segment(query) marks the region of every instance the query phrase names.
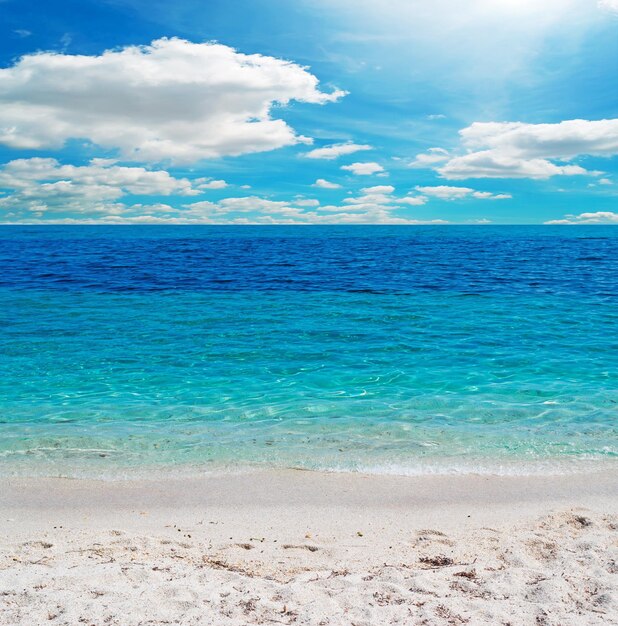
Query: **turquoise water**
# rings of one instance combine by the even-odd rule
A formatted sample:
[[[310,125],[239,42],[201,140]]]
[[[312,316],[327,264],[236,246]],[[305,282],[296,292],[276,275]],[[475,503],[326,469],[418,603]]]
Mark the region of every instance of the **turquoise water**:
[[[114,477],[162,470],[184,472],[279,467],[408,474],[440,472],[536,473],[573,471],[615,462],[618,453],[618,312],[616,295],[618,238],[611,229],[587,230],[483,229],[305,229],[303,233],[263,229],[125,230],[84,229],[5,229],[0,232],[2,334],[0,344],[0,473]]]

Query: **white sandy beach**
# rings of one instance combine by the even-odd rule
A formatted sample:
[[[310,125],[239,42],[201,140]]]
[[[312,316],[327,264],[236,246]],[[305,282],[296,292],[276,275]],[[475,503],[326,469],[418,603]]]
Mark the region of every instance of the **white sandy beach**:
[[[15,625],[286,624],[336,625],[421,624],[561,625],[618,624],[618,472],[553,477],[508,477],[442,476],[406,478],[287,471],[150,481],[97,481],[54,479],[4,479],[1,498],[0,624]]]

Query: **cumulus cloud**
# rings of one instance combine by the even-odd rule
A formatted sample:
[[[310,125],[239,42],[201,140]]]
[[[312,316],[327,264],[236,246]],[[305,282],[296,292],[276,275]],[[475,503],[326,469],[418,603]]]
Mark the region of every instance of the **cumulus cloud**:
[[[64,165],[52,158],[14,159],[0,168],[0,188],[11,192],[0,199],[0,209],[41,212],[51,210],[73,210],[80,213],[123,210],[114,202],[126,195],[181,196],[194,196],[200,193],[187,178],[175,178],[164,170],[151,170],[141,167],[117,166],[113,160],[94,159],[86,166]]]
[[[204,190],[223,189],[228,187],[228,183],[224,180],[213,180],[204,178],[200,178],[195,180],[197,188]]]
[[[341,185],[324,179],[317,179],[313,185],[311,186],[315,187],[327,189],[337,189],[341,188]]]
[[[576,165],[557,165],[545,159],[525,159],[503,154],[496,150],[487,150],[453,158],[437,170],[444,178],[455,180],[474,178],[518,178],[545,179],[558,175],[581,175],[590,174],[583,168]]]
[[[414,161],[410,163],[410,167],[421,168],[426,168],[445,161],[449,159],[449,154],[447,150],[435,147],[430,149],[425,153],[421,153],[416,156]]]
[[[344,210],[374,214],[385,210],[396,211],[406,206],[421,206],[427,203],[428,199],[426,196],[409,196],[399,197],[394,195],[395,189],[392,185],[379,185],[361,189],[361,195],[348,197],[343,200],[343,204],[347,205]],[[322,207],[323,211],[341,211],[341,207],[335,205]],[[442,223],[441,219],[430,223]],[[418,220],[414,223],[421,223]]]
[[[362,196],[344,198],[343,203],[348,204],[357,205],[357,207],[364,207],[386,205],[393,203],[396,199],[391,195],[395,188],[391,186],[375,186],[361,189]]]
[[[420,206],[426,204],[428,198],[424,196],[406,196],[398,200],[398,203],[413,206]]]
[[[481,200],[493,200],[512,199],[511,195],[506,193],[494,194],[490,192],[479,191],[466,187],[462,187],[441,185],[439,186],[417,186],[416,190],[425,195],[443,200],[456,200],[470,197]]]
[[[443,224],[447,221],[439,219],[421,220],[397,215],[399,200],[385,193],[382,199],[376,194],[358,197],[357,202],[341,206],[317,206],[314,200],[310,204],[302,198],[289,201],[281,201],[255,196],[225,198],[216,202],[204,200],[186,204],[179,208],[163,203],[126,205],[121,203],[112,203],[95,207],[89,212],[78,217],[65,217],[47,214],[43,211],[32,212],[25,220],[18,215],[5,214],[5,221],[37,223],[84,223],[129,224],[133,223],[170,224]]]
[[[384,172],[384,168],[377,163],[373,162],[356,162],[349,165],[342,166],[341,169],[349,171],[356,175],[370,175],[381,172]]]
[[[207,201],[196,202],[184,205],[183,216],[187,219],[199,219],[203,217],[217,223],[300,223],[327,224],[344,223],[433,224],[448,223],[440,219],[421,220],[402,216],[397,214],[405,205],[426,203],[427,198],[415,198],[418,202],[407,202],[408,198],[399,198],[394,193],[395,187],[384,185],[363,188],[359,195],[345,198],[341,205],[320,205],[317,200],[307,200],[301,197],[290,201],[276,201],[256,196],[229,198],[214,203]]]
[[[303,208],[310,206],[302,198],[291,201],[275,201],[255,196],[236,198],[227,198],[216,203],[205,201],[197,202],[185,205],[182,215],[188,221],[205,219],[210,222],[223,223],[328,224],[362,223],[403,224],[446,223],[443,219],[421,220],[403,217],[393,214],[398,208],[399,199],[391,195],[391,188],[377,192],[371,188],[366,188],[361,196],[344,199],[344,206],[334,205],[318,206],[312,201],[311,211]],[[242,216],[251,213],[249,217]]]
[[[436,169],[442,176],[449,179],[484,178],[521,178],[544,179],[557,175],[599,175],[599,172],[591,172],[568,162],[577,156],[590,156],[609,157],[618,154],[618,118],[593,121],[577,119],[553,124],[530,124],[518,122],[490,123],[476,122],[460,131],[462,145],[469,152],[451,158]]]
[[[0,168],[0,216],[4,222],[53,223],[238,223],[288,224],[381,223],[397,224],[444,223],[440,219],[420,220],[402,216],[399,212],[406,207],[426,204],[428,196],[398,196],[393,185],[376,185],[364,187],[355,195],[345,197],[339,205],[322,206],[317,199],[298,196],[290,200],[273,199],[256,195],[223,198],[215,201],[200,199],[179,205],[179,199],[203,194],[203,187],[220,181],[204,178],[195,179],[175,178],[168,171],[121,165],[111,159],[94,159],[85,165],[65,165],[52,158],[15,159]],[[136,197],[155,196],[138,202]],[[170,197],[169,201],[161,201],[161,197]]]
[[[364,144],[357,144],[350,142],[346,142],[315,149],[305,154],[306,157],[314,159],[321,159],[332,160],[344,155],[352,154],[361,151],[371,150],[372,146]]]
[[[26,55],[9,68],[0,70],[0,144],[24,149],[61,148],[69,138],[86,139],[106,148],[115,149],[127,160],[158,162],[164,160],[186,163],[208,158],[265,151],[310,140],[297,134],[285,121],[270,116],[274,107],[296,101],[319,104],[335,101],[344,95],[343,91],[324,92],[319,89],[318,79],[305,68],[291,62],[259,54],[245,55],[227,46],[215,43],[195,43],[175,38],[163,38],[144,46],[133,46],[107,51],[98,56],[73,55],[48,52]]]
[[[612,212],[600,211],[598,212],[588,212],[577,215],[568,215],[563,219],[551,220],[544,223],[550,225],[563,224],[618,224],[618,213]]]
[[[360,190],[366,194],[390,194],[394,192],[395,188],[390,185],[376,185],[378,186],[367,187]]]

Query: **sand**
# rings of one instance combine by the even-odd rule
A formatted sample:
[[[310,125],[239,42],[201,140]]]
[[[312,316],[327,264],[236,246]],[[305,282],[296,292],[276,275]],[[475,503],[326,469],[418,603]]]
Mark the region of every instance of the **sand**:
[[[618,624],[618,472],[608,470],[601,473],[550,477],[497,477],[461,476],[395,477],[293,471],[113,482],[58,479],[3,479],[0,503],[0,625],[33,625],[272,624],[348,625],[421,624],[561,625]]]

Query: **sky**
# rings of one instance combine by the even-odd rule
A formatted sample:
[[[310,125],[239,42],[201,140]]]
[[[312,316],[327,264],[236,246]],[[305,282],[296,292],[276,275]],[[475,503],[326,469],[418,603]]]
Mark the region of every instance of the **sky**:
[[[0,223],[327,224],[571,224],[618,223],[618,0],[294,0],[29,0],[0,0]]]

